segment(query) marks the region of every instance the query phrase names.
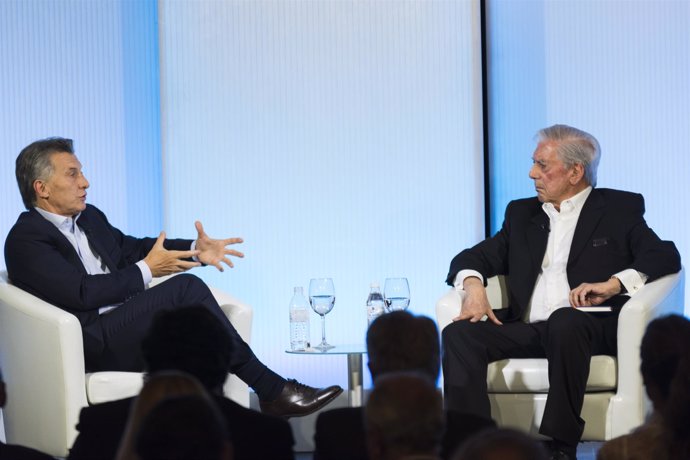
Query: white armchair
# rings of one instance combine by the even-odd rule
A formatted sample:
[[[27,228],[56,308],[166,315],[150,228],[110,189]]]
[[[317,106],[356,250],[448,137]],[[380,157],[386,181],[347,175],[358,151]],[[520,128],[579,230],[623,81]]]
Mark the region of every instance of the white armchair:
[[[86,373],[80,324],[75,316],[10,284],[6,272],[0,272],[0,364],[7,387],[8,400],[3,412],[3,417],[7,442],[30,446],[54,456],[65,457],[76,436],[75,428],[81,408],[87,405],[134,396],[142,386],[142,373],[108,372]],[[242,338],[249,344],[253,311],[250,306],[217,289],[211,288],[213,295]],[[248,386],[231,374],[224,387],[226,396],[248,407],[249,403]],[[152,284],[160,283],[163,279],[156,279]]]
[[[582,440],[601,441],[625,434],[643,423],[648,408],[648,404],[639,370],[640,363],[639,348],[646,326],[653,318],[670,313],[684,314],[684,270],[667,276],[646,285],[627,302],[620,313],[618,328],[618,357],[593,356],[581,417],[586,421]],[[548,371],[546,359],[506,359],[489,364],[487,379],[492,416],[500,426],[512,427],[534,435],[538,435],[548,390]],[[458,314],[462,300],[460,292],[450,289],[436,304],[437,320],[441,331]],[[507,286],[503,277],[495,277],[488,280],[487,294],[493,309],[507,305]]]

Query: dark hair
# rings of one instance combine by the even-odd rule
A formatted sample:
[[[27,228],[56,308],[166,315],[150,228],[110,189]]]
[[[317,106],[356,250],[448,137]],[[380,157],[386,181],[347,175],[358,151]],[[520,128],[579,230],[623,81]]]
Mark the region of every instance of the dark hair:
[[[161,311],[154,319],[148,333],[142,342],[142,351],[148,372],[152,373],[164,370],[178,370],[188,373],[197,378],[206,389],[213,392],[223,385],[228,376],[232,347],[229,332],[216,316],[204,307],[197,306]]]
[[[674,314],[658,318],[649,323],[643,338],[640,349],[641,361],[641,372],[646,386],[655,385],[665,402],[661,411],[668,438],[667,444],[672,458],[690,458],[690,320],[682,316]]]
[[[370,371],[374,380],[380,375],[388,372],[401,371],[418,371],[423,373],[435,382],[438,378],[440,366],[440,350],[438,330],[433,320],[423,316],[415,316],[406,311],[395,311],[381,316],[374,321],[367,332],[367,347]]]
[[[386,449],[393,449],[399,452],[410,454],[438,453],[445,426],[442,397],[433,380],[428,375],[418,372],[391,372],[380,376],[367,401],[364,412],[366,434],[371,439],[379,439]]]
[[[23,149],[20,153],[16,160],[16,165],[15,174],[22,200],[26,209],[30,209],[35,205],[36,201],[35,192],[33,188],[33,184],[37,179],[45,180],[50,177],[53,172],[53,166],[51,160],[51,155],[57,153],[65,153],[74,154],[73,140],[59,137],[52,137],[34,142]]]
[[[542,445],[524,433],[513,429],[499,428],[485,430],[478,433],[469,438],[456,452],[451,459],[455,460],[546,460],[548,456]]]
[[[141,460],[220,460],[225,446],[229,439],[229,433],[224,419],[217,408],[206,398],[198,395],[186,395],[166,399],[157,404],[144,418],[136,436],[135,449]]]

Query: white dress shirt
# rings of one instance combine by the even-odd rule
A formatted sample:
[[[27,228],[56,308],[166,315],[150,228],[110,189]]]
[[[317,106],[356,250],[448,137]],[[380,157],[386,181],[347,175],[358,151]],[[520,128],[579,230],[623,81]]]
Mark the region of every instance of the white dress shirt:
[[[539,274],[524,318],[525,322],[529,323],[546,320],[556,309],[570,307],[569,296],[571,289],[568,282],[567,273],[567,265],[569,253],[577,223],[583,206],[593,187],[588,187],[560,204],[560,211],[551,203],[542,203],[542,208],[549,218],[550,226],[546,249]],[[630,295],[634,294],[646,281],[647,277],[633,269],[627,269],[612,275],[619,279]],[[462,289],[464,279],[472,275],[483,281],[482,275],[473,270],[462,270],[456,276],[454,283],[456,289]]]

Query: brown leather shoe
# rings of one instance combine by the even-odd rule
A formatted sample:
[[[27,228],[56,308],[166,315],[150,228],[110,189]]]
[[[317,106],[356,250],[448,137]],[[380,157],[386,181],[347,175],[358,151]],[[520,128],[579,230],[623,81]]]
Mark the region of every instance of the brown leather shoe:
[[[280,395],[275,400],[269,401],[260,401],[261,412],[268,414],[286,418],[304,416],[312,413],[318,410],[336,398],[343,390],[340,386],[336,385],[321,389],[308,386],[300,383],[293,379],[289,379],[286,383]]]

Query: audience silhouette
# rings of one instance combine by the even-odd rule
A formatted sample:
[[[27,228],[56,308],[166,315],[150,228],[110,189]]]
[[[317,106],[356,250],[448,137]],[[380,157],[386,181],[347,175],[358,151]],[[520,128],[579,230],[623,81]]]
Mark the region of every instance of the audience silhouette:
[[[380,377],[391,372],[415,371],[424,374],[433,382],[437,381],[440,369],[440,347],[438,330],[434,321],[427,317],[413,315],[405,310],[382,315],[374,321],[367,332],[368,365],[375,388]],[[337,408],[320,413],[317,419],[314,438],[315,444],[314,460],[365,460],[369,459],[365,442],[365,435],[363,423],[363,408]],[[445,434],[442,439],[441,458],[448,458],[460,443],[470,435],[483,429],[495,426],[494,422],[475,415],[451,411],[445,411]]]
[[[139,394],[133,402],[122,439],[116,456],[116,460],[136,460],[135,447],[135,441],[138,435],[143,419],[160,403],[170,398],[192,395],[198,395],[210,401],[208,394],[197,379],[190,375],[179,371],[163,371],[152,374],[148,374],[145,382]],[[230,436],[226,432],[226,437]]]
[[[401,460],[406,459],[429,460],[439,460],[439,456],[444,423],[442,396],[429,376],[416,372],[393,372],[379,376],[366,404],[364,421],[368,453],[371,460]]]
[[[209,398],[198,395],[188,395],[164,400],[155,406],[143,419],[136,440],[136,448],[137,460],[233,460],[232,447],[228,441],[226,424],[221,414]]]
[[[465,442],[453,456],[453,460],[547,460],[548,457],[543,445],[524,433],[511,429],[502,428],[486,430],[473,436]]]

